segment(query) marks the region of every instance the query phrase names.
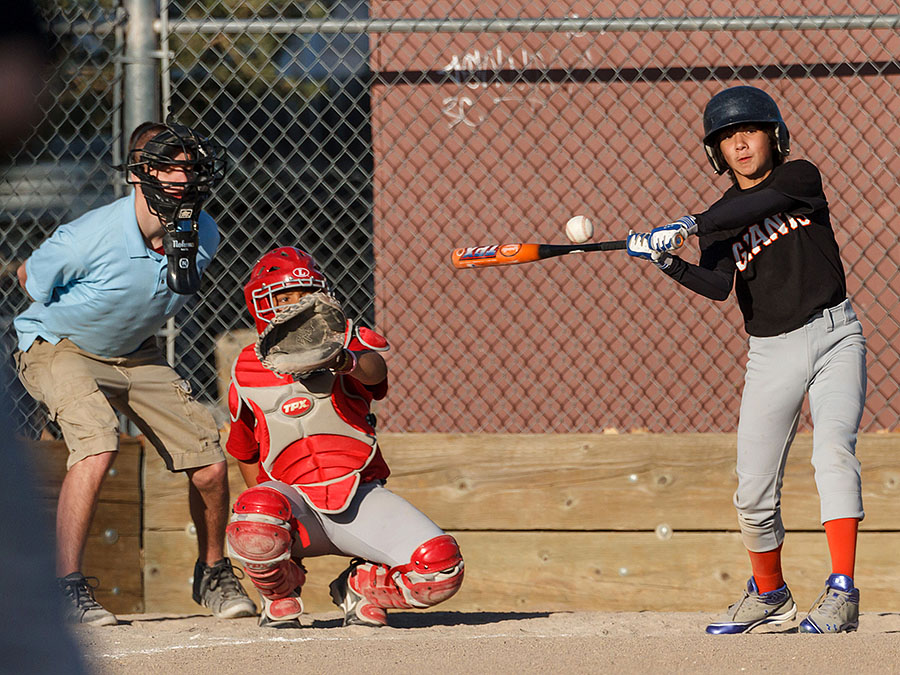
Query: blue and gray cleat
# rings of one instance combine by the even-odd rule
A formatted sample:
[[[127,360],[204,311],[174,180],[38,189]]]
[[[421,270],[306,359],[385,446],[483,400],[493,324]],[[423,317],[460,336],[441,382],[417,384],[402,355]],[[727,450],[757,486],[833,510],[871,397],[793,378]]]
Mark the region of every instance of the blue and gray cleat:
[[[748,582],[742,598],[728,608],[723,618],[708,625],[705,631],[710,634],[734,634],[745,633],[762,624],[780,624],[794,619],[798,611],[790,591],[786,585],[767,593],[759,593],[755,580],[752,576]]]
[[[848,576],[837,574],[831,574],[827,580],[825,589],[816,601],[807,616],[799,625],[799,632],[819,634],[848,632],[857,630],[859,619],[859,591],[854,587],[853,580]]]

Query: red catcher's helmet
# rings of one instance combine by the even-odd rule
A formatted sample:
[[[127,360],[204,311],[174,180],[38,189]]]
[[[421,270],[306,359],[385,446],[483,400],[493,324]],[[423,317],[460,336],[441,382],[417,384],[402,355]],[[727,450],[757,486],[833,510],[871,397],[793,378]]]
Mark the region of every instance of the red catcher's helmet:
[[[261,334],[275,313],[274,294],[279,291],[290,290],[322,291],[329,292],[328,281],[311,255],[297,248],[291,247],[280,247],[263,255],[254,266],[249,281],[244,287],[244,294],[248,309],[255,322],[257,331]]]

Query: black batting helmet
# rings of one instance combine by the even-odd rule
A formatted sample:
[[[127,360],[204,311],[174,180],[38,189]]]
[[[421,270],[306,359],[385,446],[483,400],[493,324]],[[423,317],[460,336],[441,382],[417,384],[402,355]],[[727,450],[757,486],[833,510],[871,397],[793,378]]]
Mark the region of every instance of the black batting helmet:
[[[706,106],[703,117],[704,133],[704,145],[707,156],[717,174],[722,174],[728,169],[718,148],[719,133],[730,126],[753,123],[771,125],[774,129],[776,150],[782,159],[790,153],[790,135],[775,101],[763,90],[750,86],[736,86],[724,90],[715,95]]]

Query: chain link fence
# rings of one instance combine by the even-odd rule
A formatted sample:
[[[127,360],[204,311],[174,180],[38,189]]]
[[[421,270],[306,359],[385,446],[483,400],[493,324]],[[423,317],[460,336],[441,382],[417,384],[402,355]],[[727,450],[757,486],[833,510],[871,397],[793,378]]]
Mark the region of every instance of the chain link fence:
[[[900,18],[893,0],[740,3],[721,7],[693,3],[479,2],[183,0],[162,4],[157,24],[164,107],[227,146],[232,168],[206,208],[220,224],[224,240],[197,299],[176,318],[176,366],[212,406],[218,402],[214,349],[218,335],[251,327],[240,290],[256,257],[276,245],[299,245],[317,256],[350,311],[390,339],[391,394],[379,407],[380,428],[390,431],[464,432],[732,431],[736,423],[747,344],[734,298],[720,305],[696,296],[620,252],[575,256],[507,269],[453,271],[448,262],[453,247],[515,241],[562,242],[564,221],[580,212],[594,219],[600,239],[612,239],[705,209],[727,186],[727,178],[714,179],[700,145],[702,108],[713,93],[736,84],[760,85],[777,99],[793,137],[793,156],[809,158],[821,168],[851,292],[869,341],[869,390],[863,430],[900,428],[900,401],[895,373],[900,309],[897,278],[900,153],[894,139],[900,118]],[[110,171],[119,151],[124,14],[115,4],[67,2],[48,12],[58,40],[60,64],[47,123],[0,179],[3,208],[3,315],[7,321],[25,305],[11,271],[55,226],[123,193],[121,178]],[[22,392],[16,392],[32,434],[44,424]],[[684,257],[697,260],[695,241]]]
[[[27,395],[15,376],[10,356],[16,341],[11,319],[28,305],[28,300],[17,284],[15,269],[57,226],[124,195],[127,187],[111,167],[120,161],[115,140],[121,136],[120,122],[124,17],[112,1],[84,3],[63,2],[44,5],[44,15],[48,21],[57,68],[49,83],[44,123],[15,156],[12,165],[0,167],[0,296],[0,323],[3,341],[2,367],[6,370],[3,381],[10,388],[9,395],[18,414],[20,430],[32,436],[43,430],[46,423],[45,415]]]

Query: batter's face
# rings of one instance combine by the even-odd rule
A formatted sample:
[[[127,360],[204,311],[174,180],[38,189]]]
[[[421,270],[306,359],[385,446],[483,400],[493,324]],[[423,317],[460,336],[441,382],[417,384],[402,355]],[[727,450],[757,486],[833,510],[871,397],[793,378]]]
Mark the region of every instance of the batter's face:
[[[726,162],[733,172],[738,185],[742,189],[746,189],[763,181],[771,172],[774,166],[770,139],[766,130],[755,125],[740,125],[725,130],[719,140],[719,147]]]

